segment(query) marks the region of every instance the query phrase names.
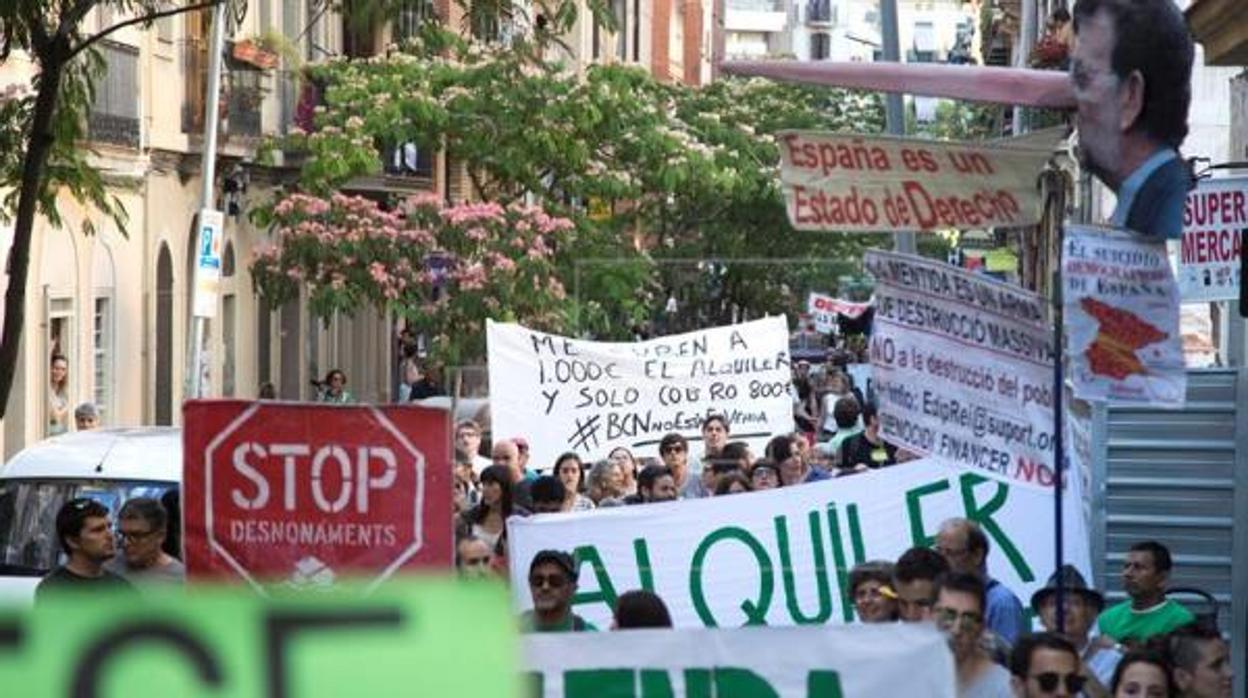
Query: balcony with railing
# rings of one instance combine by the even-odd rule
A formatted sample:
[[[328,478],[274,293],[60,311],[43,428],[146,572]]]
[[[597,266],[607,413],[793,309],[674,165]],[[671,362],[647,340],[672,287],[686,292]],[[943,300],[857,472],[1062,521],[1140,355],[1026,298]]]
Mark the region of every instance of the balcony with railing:
[[[255,139],[262,135],[262,109],[267,91],[261,83],[263,72],[254,66],[227,59],[223,66],[220,114],[222,135],[226,138]],[[206,40],[189,38],[183,42],[182,58],[184,67],[185,95],[182,110],[182,132],[192,135],[199,134],[204,130],[207,95],[208,52]]]
[[[807,0],[806,7],[805,20],[808,25],[829,27],[837,24],[837,7],[833,5],[832,0]]]
[[[137,149],[141,143],[138,70],[139,50],[135,47],[106,41],[101,43],[100,53],[106,65],[106,72],[96,84],[94,99],[87,117],[88,136],[92,141]]]

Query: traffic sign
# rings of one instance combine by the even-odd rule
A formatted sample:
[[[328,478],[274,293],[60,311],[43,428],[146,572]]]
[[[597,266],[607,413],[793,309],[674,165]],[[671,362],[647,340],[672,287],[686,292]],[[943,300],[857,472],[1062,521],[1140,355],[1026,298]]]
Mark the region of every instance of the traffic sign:
[[[199,212],[198,221],[199,233],[194,276],[193,299],[193,313],[194,317],[211,318],[216,316],[220,286],[221,272],[221,259],[224,231],[224,218],[222,212],[211,209],[203,209]]]
[[[343,577],[364,578],[378,583],[404,568],[450,567],[452,560],[451,469],[448,456],[449,414],[443,410],[415,407],[375,407],[232,401],[190,401],[184,406],[184,505],[186,512],[184,541],[188,574],[193,578],[241,577],[263,592],[265,585],[279,582],[298,587],[332,586]]]

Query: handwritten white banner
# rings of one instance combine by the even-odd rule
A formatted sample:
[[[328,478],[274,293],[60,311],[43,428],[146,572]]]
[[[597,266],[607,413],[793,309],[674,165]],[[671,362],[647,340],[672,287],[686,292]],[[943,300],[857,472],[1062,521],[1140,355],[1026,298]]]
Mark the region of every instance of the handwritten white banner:
[[[487,332],[492,421],[495,438],[523,436],[530,442],[533,468],[550,468],[560,453],[573,450],[586,459],[604,458],[616,445],[631,448],[636,456],[657,455],[657,443],[668,432],[678,432],[690,440],[693,454],[700,452],[701,422],[710,414],[724,414],[730,425],[729,440],[747,440],[758,454],[772,435],[793,431],[790,365],[787,322],[782,316],[770,318],[634,343],[610,343],[586,341],[538,332],[514,324],[488,323]]]

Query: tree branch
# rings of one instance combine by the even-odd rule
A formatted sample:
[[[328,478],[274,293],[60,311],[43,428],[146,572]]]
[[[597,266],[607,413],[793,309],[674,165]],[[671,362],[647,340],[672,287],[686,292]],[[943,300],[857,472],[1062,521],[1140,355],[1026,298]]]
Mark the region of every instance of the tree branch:
[[[188,12],[214,7],[227,0],[207,0],[207,1],[195,4],[152,13],[121,22],[88,38],[81,44],[73,49],[68,56],[70,60],[88,47],[120,29],[138,24],[149,23],[155,20]]]

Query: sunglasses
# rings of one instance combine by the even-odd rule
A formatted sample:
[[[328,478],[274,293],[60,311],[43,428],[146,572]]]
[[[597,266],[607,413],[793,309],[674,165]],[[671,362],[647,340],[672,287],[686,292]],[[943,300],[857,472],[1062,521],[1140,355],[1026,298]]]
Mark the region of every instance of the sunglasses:
[[[682,446],[669,446],[661,449],[661,454],[676,453],[680,453],[685,451],[685,448]]]
[[[935,615],[938,625],[948,628],[957,625],[967,629],[973,629],[979,626],[983,622],[983,618],[981,614],[966,612],[960,613],[952,609],[939,607],[935,609]]]
[[[567,585],[568,581],[563,575],[544,575],[537,574],[529,576],[529,583],[532,588],[540,588],[543,586],[548,586],[553,589],[560,589]]]
[[[1084,687],[1086,682],[1086,678],[1077,674],[1059,674],[1055,672],[1047,672],[1031,676],[1036,681],[1043,692],[1050,693],[1055,691],[1060,683],[1064,682],[1067,692],[1073,695],[1079,693]]]
[[[490,557],[485,556],[483,557],[470,557],[462,559],[462,565],[469,567],[482,567],[487,566],[490,562]]]

